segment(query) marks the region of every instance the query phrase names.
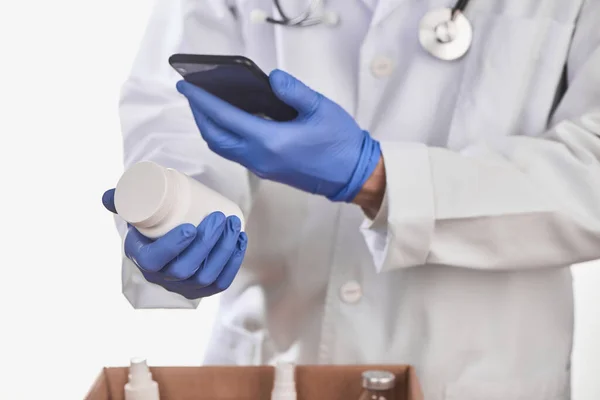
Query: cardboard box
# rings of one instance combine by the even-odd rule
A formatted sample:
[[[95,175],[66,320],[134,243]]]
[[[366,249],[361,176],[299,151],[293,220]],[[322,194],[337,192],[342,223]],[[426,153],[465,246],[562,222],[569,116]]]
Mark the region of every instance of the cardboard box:
[[[159,384],[161,400],[269,400],[274,380],[274,369],[269,366],[258,366],[256,367],[151,367],[153,377]],[[361,372],[371,369],[385,369],[396,374],[396,400],[424,400],[414,369],[408,366],[398,365],[340,366],[328,365],[326,366],[296,366],[296,377],[298,400],[358,400],[361,393]],[[124,400],[124,386],[128,379],[128,368],[105,368],[96,381],[85,399],[90,400]]]

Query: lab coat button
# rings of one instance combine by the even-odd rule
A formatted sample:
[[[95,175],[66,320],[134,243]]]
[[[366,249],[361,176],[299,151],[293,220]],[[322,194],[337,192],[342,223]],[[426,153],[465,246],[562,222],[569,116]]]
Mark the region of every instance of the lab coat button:
[[[386,77],[390,76],[393,70],[393,62],[390,58],[383,56],[379,56],[374,59],[371,65],[371,70],[374,76],[379,78]]]
[[[346,303],[350,304],[354,304],[358,302],[362,297],[362,289],[359,283],[355,281],[349,281],[344,284],[340,289],[340,296],[342,300]]]

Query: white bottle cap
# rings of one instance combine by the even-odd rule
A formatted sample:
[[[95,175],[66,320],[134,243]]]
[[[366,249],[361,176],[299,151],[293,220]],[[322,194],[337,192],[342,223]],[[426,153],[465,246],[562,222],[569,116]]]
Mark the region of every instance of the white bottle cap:
[[[126,171],[121,177],[116,187],[115,194],[115,207],[119,215],[126,221],[139,227],[147,228],[157,224],[168,214],[171,209],[176,189],[174,180],[170,178],[170,170],[152,162],[145,161],[136,164]]]
[[[271,400],[296,400],[295,368],[295,364],[284,362],[278,362],[275,368],[275,379],[272,393]]]
[[[129,381],[132,386],[136,386],[139,384],[143,384],[152,380],[152,376],[148,366],[145,358],[138,357],[131,359],[129,373]]]
[[[129,374],[129,378],[128,382],[125,386],[125,400],[159,400],[160,394],[159,396],[158,384],[153,379],[145,358],[133,358],[130,363]]]

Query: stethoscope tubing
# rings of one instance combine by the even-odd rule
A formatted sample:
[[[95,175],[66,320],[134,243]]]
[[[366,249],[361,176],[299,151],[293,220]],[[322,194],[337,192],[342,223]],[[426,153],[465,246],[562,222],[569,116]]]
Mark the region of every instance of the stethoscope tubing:
[[[472,39],[472,28],[464,12],[471,0],[457,0],[452,8],[444,8],[432,10],[423,17],[419,33],[419,39],[424,49],[432,55],[439,59],[449,61],[461,58],[469,50]],[[294,17],[289,17],[281,5],[280,0],[273,0],[276,9],[280,16],[280,20],[268,15],[264,17],[263,21],[289,27],[305,27],[329,22],[322,15],[318,15],[318,10],[325,0],[312,0],[302,13]],[[454,33],[450,33],[448,29],[452,29]]]
[[[280,0],[272,0],[277,10],[281,17],[279,20],[272,17],[267,17],[267,21],[271,23],[280,25],[301,27],[314,25],[322,23],[322,19],[311,17],[324,0],[312,0],[304,12],[295,17],[288,16],[281,5]],[[458,13],[463,13],[471,0],[458,0],[452,8],[452,18],[453,20]]]
[[[301,27],[319,24],[322,22],[320,18],[313,18],[312,16],[316,11],[316,10],[321,4],[323,0],[311,0],[309,6],[302,13],[295,17],[289,17],[283,9],[280,3],[280,0],[273,0],[275,6],[277,10],[281,17],[280,21],[269,16],[266,21],[276,24],[288,26],[299,26]]]

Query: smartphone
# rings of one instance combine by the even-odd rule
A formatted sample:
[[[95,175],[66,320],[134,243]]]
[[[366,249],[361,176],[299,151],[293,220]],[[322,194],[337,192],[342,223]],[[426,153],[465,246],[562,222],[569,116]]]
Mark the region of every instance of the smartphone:
[[[298,114],[296,110],[279,99],[273,92],[267,75],[251,60],[242,56],[213,55],[174,54],[169,59],[169,64],[187,81],[198,87],[251,114],[277,121],[289,121],[295,119]]]

